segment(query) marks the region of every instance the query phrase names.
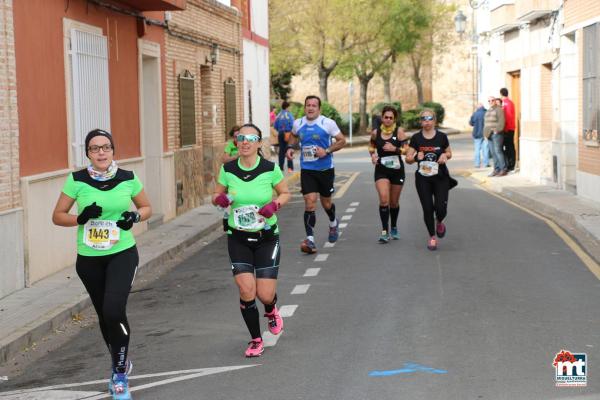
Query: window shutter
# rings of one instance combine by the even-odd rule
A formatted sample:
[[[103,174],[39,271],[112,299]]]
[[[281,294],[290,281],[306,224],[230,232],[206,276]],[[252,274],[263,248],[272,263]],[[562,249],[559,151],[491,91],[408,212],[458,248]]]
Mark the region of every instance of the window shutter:
[[[74,161],[77,166],[86,165],[85,137],[90,130],[97,129],[102,129],[110,131],[110,108],[107,40],[105,36],[79,30],[71,29],[71,64],[72,86],[72,99],[74,138],[73,148],[74,152]]]
[[[234,81],[230,78],[224,82],[225,113],[225,132],[227,133],[233,126],[237,124],[237,118],[236,111],[237,107],[236,102],[236,86]]]
[[[179,89],[180,111],[180,126],[181,146],[190,146],[196,144],[196,127],[195,104],[195,79],[187,69],[184,73],[179,75]]]
[[[599,53],[597,50],[600,43],[599,36],[600,34],[599,23],[584,28],[583,47],[584,45],[583,54],[583,136],[585,141],[589,141],[595,136],[597,142],[597,132],[600,127],[599,121],[600,113],[600,94],[599,75],[600,63],[598,59]]]

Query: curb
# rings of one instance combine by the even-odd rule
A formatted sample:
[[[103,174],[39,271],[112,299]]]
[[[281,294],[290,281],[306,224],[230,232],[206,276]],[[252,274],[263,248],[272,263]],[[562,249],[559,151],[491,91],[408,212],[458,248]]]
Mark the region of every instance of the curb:
[[[600,241],[592,234],[588,230],[585,226],[580,223],[575,215],[565,212],[557,208],[520,193],[508,187],[503,187],[498,191],[491,188],[488,184],[487,179],[480,179],[467,170],[461,175],[469,178],[486,189],[504,198],[513,202],[534,213],[546,218],[555,223],[567,234],[579,244],[582,249],[597,263],[600,264]]]

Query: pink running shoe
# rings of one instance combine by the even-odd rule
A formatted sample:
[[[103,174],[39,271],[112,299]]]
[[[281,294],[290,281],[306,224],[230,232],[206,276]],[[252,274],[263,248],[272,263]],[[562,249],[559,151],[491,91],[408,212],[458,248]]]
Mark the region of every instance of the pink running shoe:
[[[268,328],[270,332],[274,335],[280,334],[283,329],[283,320],[278,311],[277,307],[275,305],[271,313],[265,313],[264,316],[268,318]]]
[[[250,357],[258,357],[263,353],[264,349],[263,342],[262,338],[256,338],[249,342],[249,345],[245,352],[245,356],[249,358]]]
[[[433,235],[428,241],[427,248],[432,251],[437,249],[437,240]]]
[[[444,223],[442,222],[438,222],[436,226],[436,234],[438,238],[442,238],[445,236],[446,232],[446,228]]]

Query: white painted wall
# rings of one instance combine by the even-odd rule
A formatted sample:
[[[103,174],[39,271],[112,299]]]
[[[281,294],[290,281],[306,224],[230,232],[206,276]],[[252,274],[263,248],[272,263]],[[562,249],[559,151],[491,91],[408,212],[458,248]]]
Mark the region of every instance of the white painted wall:
[[[24,257],[23,250],[23,210],[19,208],[0,212],[0,254],[2,254],[2,259],[0,263],[0,298],[4,297],[13,292],[23,288],[25,284]],[[47,225],[46,221],[43,222]]]
[[[244,122],[249,122],[250,118],[249,102],[251,101],[252,105],[252,122],[260,128],[263,133],[263,137],[268,137],[270,129],[269,117],[270,107],[270,85],[269,62],[269,48],[247,39],[243,39],[243,61],[244,91],[243,95],[244,107]],[[268,1],[260,0],[251,1],[251,28],[253,32],[264,39],[268,39]],[[249,90],[251,90],[251,98],[248,97]]]
[[[218,2],[226,6],[231,7],[231,1],[229,0],[215,0]]]
[[[244,72],[244,122],[249,122],[250,116],[248,91],[251,89],[252,114],[252,122],[259,127],[265,136],[269,134],[270,90],[269,61],[269,49],[254,42],[244,39],[243,44],[244,61],[243,62]]]
[[[268,2],[264,0],[254,0],[250,2],[251,8],[251,31],[263,38],[268,39],[269,35],[268,26]]]

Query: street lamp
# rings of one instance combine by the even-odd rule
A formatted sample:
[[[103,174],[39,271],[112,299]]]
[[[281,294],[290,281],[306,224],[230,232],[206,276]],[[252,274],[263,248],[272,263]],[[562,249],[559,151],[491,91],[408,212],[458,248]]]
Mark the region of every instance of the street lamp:
[[[459,10],[454,18],[455,27],[455,31],[462,37],[463,33],[465,32],[466,26],[467,17],[463,14],[462,10]]]

